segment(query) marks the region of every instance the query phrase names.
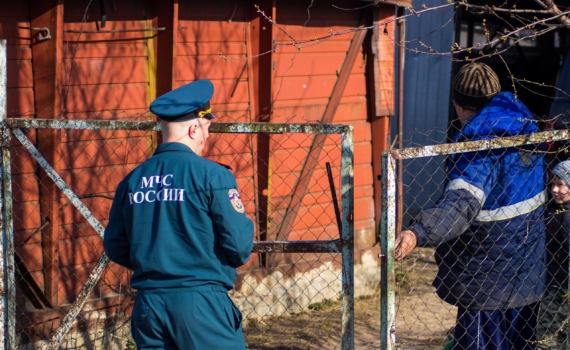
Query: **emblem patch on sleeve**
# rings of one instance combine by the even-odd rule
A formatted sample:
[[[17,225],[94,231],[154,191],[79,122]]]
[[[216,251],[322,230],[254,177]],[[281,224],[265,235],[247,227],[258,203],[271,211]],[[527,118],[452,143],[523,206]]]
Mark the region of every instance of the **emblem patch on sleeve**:
[[[229,199],[231,204],[235,211],[240,213],[244,213],[245,209],[241,200],[239,193],[236,189],[230,189],[228,192]]]

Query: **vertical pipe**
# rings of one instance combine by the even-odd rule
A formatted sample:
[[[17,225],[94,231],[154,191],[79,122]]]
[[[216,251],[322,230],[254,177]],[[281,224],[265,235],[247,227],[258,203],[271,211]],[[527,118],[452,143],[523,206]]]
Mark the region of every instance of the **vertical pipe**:
[[[0,220],[1,233],[0,234],[0,350],[6,349],[6,312],[3,312],[8,309],[5,276],[5,268],[6,264],[5,259],[5,228],[3,214]],[[0,40],[0,130],[4,129],[4,119],[6,118],[7,84],[7,73],[6,40]],[[0,181],[0,194],[1,198],[0,203],[0,213],[4,213],[4,198],[2,181]],[[3,179],[3,166],[0,169],[0,178]]]
[[[342,221],[342,230],[341,234],[342,248],[341,252],[342,256],[342,350],[348,350],[354,349],[354,227],[353,223],[354,211],[354,180],[353,163],[354,159],[353,130],[352,126],[349,126],[347,131],[342,136],[341,175]]]
[[[380,302],[381,316],[380,349],[393,350],[395,339],[393,333],[393,326],[395,323],[395,263],[393,255],[396,226],[396,184],[395,161],[391,153],[385,152],[382,158],[382,207],[381,230],[381,298]]]
[[[6,301],[7,309],[5,309],[6,319],[6,349],[15,349],[15,320],[16,308],[15,303],[16,299],[15,280],[14,246],[13,235],[13,223],[11,167],[10,148],[11,134],[9,128],[2,128],[2,158],[3,202],[3,215],[2,219],[4,226],[3,234],[4,234],[5,259],[6,263],[5,268],[6,294]]]
[[[405,47],[406,23],[405,19],[398,20],[399,30],[399,48],[398,79],[398,120],[397,124],[398,134],[398,148],[403,150],[404,146],[404,79]],[[397,222],[396,227],[399,233],[402,229],[403,209],[403,160],[399,159],[398,162],[398,186],[397,193],[398,197],[397,204]],[[403,16],[405,13],[404,7],[398,7],[398,17]]]

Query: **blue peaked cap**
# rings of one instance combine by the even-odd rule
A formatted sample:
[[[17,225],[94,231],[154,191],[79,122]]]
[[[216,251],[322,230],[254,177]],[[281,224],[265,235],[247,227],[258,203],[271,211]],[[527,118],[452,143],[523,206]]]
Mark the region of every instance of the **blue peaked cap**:
[[[203,118],[213,119],[214,115],[211,112],[209,102],[213,95],[214,89],[212,82],[208,80],[198,80],[177,88],[159,97],[152,102],[149,109],[153,113],[165,121],[172,122],[179,122],[197,118]]]

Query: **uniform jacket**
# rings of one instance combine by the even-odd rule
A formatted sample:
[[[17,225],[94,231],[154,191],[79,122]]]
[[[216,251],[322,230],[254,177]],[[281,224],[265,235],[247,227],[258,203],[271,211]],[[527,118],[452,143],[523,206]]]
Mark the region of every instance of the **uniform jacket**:
[[[105,230],[104,241],[105,252],[111,260],[134,271],[131,281],[131,287],[138,289],[185,287],[196,287],[211,285],[232,289],[236,273],[236,268],[249,260],[253,243],[253,224],[246,214],[238,192],[235,178],[226,167],[198,156],[188,147],[180,143],[166,143],[158,146],[152,157],[136,168],[118,185],[111,209],[109,223]]]
[[[446,189],[434,208],[422,212],[415,220],[410,228],[417,236],[419,246],[436,246],[437,276],[433,283],[440,298],[451,304],[472,309],[488,310],[516,308],[538,301],[544,291],[546,281],[545,264],[545,249],[544,204],[546,199],[544,162],[541,152],[531,152],[534,146],[453,154],[451,160]],[[510,93],[500,93],[479,112],[468,118],[454,139],[455,142],[471,141],[533,133],[538,131],[536,120],[524,105]]]

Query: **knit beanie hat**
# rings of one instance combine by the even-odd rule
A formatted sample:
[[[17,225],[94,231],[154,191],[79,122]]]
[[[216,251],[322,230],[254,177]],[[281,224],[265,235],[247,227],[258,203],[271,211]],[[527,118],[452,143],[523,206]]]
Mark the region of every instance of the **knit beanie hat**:
[[[552,171],[553,174],[565,182],[568,187],[570,187],[570,161],[562,161],[555,166]]]
[[[474,110],[479,110],[489,102],[501,89],[500,83],[497,75],[488,65],[480,63],[470,63],[463,66],[459,71],[455,77],[452,84],[453,90],[453,97],[456,104],[464,108]]]

